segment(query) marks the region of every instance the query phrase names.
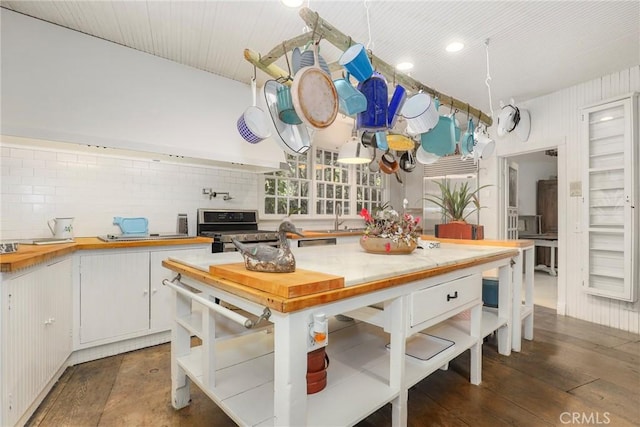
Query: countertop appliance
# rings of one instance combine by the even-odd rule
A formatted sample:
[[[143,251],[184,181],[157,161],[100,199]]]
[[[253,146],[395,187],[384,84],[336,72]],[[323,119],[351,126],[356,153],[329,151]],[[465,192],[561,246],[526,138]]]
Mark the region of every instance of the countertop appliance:
[[[243,243],[260,243],[274,246],[278,246],[278,235],[277,231],[266,231],[258,229],[258,210],[223,210],[202,208],[197,210],[197,235],[213,238],[212,248],[212,252],[229,252],[237,250],[232,241],[234,238]]]

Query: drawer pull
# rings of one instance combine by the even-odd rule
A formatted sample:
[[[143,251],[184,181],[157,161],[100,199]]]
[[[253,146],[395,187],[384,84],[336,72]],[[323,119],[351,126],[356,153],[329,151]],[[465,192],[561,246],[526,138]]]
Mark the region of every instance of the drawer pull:
[[[458,297],[458,293],[459,292],[455,291],[453,296],[452,296],[449,294],[447,294],[447,302],[453,299],[459,298]]]

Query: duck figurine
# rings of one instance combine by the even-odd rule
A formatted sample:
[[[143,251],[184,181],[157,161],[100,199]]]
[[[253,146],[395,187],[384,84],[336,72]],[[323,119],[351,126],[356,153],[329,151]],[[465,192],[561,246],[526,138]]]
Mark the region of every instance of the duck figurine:
[[[292,233],[304,237],[296,228],[292,222],[285,220],[280,225],[278,231],[279,245],[276,247],[263,244],[245,244],[235,239],[231,239],[242,255],[245,261],[246,270],[262,272],[275,272],[279,273],[288,272],[294,272],[296,265],[294,256],[291,251],[287,237],[287,233]]]

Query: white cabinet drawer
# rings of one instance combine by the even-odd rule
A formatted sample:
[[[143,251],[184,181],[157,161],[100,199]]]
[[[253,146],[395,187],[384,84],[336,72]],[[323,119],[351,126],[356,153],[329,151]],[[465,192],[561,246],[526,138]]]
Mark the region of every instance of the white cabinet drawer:
[[[423,322],[430,320],[466,304],[476,299],[481,299],[482,287],[482,280],[480,274],[475,274],[414,292],[410,296],[410,323],[412,327]]]

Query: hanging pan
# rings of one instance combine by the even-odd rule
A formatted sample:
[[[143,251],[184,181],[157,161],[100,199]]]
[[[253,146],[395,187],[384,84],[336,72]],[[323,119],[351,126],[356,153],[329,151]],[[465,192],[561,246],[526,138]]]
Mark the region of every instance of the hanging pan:
[[[278,101],[278,92],[284,85],[274,80],[267,80],[264,86],[264,102],[265,108],[271,118],[272,130],[272,136],[285,152],[292,155],[299,155],[308,151],[311,145],[311,139],[308,129],[304,124],[292,125],[284,122],[279,118]]]
[[[336,118],[338,112],[339,102],[337,92],[330,76],[323,71],[318,64],[317,44],[314,44],[314,65],[302,68],[295,74],[293,84],[291,88],[291,94],[294,107],[299,117],[303,123],[312,128],[319,129],[324,129],[331,125]]]

